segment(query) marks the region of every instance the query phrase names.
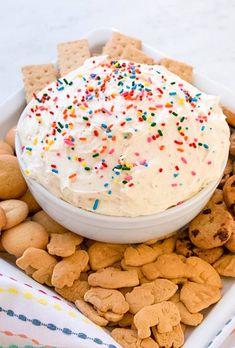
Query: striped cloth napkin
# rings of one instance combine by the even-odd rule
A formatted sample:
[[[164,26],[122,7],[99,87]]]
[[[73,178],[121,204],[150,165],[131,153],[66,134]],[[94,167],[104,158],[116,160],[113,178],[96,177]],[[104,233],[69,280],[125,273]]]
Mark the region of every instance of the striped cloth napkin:
[[[30,348],[34,347],[61,348],[122,348],[115,342],[107,331],[94,324],[80,313],[72,304],[66,301],[47,288],[37,283],[14,266],[0,258],[0,348]],[[220,302],[210,310],[203,322],[200,326],[188,332],[184,348],[235,348],[235,286],[232,281],[224,286],[224,295]]]
[[[0,259],[0,347],[18,348],[21,347],[29,348],[33,347],[62,348],[121,348],[105,330],[94,324],[80,313],[73,305],[64,300],[48,289],[35,282],[13,266]]]

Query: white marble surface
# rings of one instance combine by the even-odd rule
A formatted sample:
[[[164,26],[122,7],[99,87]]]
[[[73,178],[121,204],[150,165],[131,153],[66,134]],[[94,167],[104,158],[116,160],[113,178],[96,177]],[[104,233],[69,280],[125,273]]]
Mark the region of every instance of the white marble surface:
[[[179,0],[119,0],[115,1],[107,0],[42,0],[38,1],[30,0],[0,0],[0,103],[21,86],[21,78],[20,69],[22,65],[34,63],[47,63],[56,56],[56,44],[61,41],[72,40],[81,37],[88,31],[100,26],[112,26],[130,35],[136,36],[172,56],[196,66],[198,70],[215,79],[230,88],[235,90],[235,43],[234,38],[235,14],[235,0],[203,0],[199,1]]]

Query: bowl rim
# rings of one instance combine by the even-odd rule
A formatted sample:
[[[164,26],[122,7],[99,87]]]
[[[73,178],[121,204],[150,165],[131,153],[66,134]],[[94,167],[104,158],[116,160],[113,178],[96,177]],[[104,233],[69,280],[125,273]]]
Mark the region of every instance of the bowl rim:
[[[125,223],[136,222],[134,223],[150,222],[157,219],[165,219],[170,216],[179,214],[183,210],[188,209],[198,201],[202,199],[212,190],[216,188],[222,176],[227,162],[227,158],[225,159],[224,164],[221,171],[221,175],[218,180],[214,180],[201,189],[200,191],[185,201],[178,205],[169,208],[161,212],[153,214],[138,216],[130,217],[132,216],[124,216],[106,215],[97,213],[77,207],[57,196],[52,193],[39,183],[36,180],[32,179],[25,175],[25,169],[26,169],[21,153],[21,143],[20,138],[18,132],[16,132],[15,144],[16,152],[17,157],[19,162],[22,173],[26,181],[45,197],[56,205],[73,213],[78,214],[84,218],[91,220],[116,223]],[[17,129],[23,118],[30,104],[30,102],[26,107],[21,114],[17,125]]]

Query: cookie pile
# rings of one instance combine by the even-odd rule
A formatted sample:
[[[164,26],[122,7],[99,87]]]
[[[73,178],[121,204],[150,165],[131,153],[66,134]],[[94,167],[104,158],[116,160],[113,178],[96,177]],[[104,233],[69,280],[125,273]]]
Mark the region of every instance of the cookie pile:
[[[218,188],[202,212],[190,223],[188,228],[177,233],[173,236],[160,241],[154,240],[139,244],[127,245],[104,243],[86,239],[73,233],[57,223],[42,210],[30,193],[20,172],[17,160],[14,154],[14,129],[11,129],[0,144],[0,252],[11,254],[17,266],[38,282],[51,287],[66,300],[73,302],[82,313],[98,325],[109,328],[114,339],[123,347],[155,348],[160,347],[181,347],[184,343],[184,333],[188,326],[195,327],[202,322],[205,309],[220,300],[222,284],[221,276],[235,277],[235,225],[234,220],[235,210],[235,168],[233,160],[235,153],[235,132],[231,136],[231,157],[228,161],[224,175]],[[103,52],[116,57],[123,57],[139,61],[149,59],[148,64],[153,63],[140,49],[140,41],[115,32],[104,48]],[[71,56],[72,44],[59,46],[59,66],[66,72],[77,67],[90,54],[86,42],[80,40],[74,49],[73,62]],[[191,80],[192,67],[166,59],[165,64],[185,79]],[[35,77],[30,73],[26,82],[27,99],[30,100],[32,93],[37,92],[36,83],[31,86],[32,90],[27,90],[27,85]],[[235,115],[225,108],[230,126],[235,126]],[[42,71],[50,79],[54,73],[44,66]],[[63,55],[67,57],[67,63],[63,65]]]

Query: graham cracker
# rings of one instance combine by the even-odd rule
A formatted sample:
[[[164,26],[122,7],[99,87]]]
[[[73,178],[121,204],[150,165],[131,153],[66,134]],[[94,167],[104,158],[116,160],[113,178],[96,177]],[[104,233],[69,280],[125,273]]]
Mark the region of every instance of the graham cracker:
[[[177,75],[181,78],[190,83],[192,83],[193,67],[189,65],[182,62],[177,61],[172,59],[166,58],[162,58],[159,64],[165,66],[168,70]]]
[[[52,64],[43,64],[39,65],[29,65],[22,67],[22,71],[24,86],[26,96],[26,100],[28,104],[29,103],[34,93],[36,94],[48,85],[57,79],[57,71],[54,65]]]
[[[230,110],[226,107],[222,105],[221,106],[222,110],[226,117],[226,121],[229,122],[227,123],[233,127],[235,127],[235,113]]]
[[[61,76],[63,76],[83,65],[84,61],[90,57],[91,55],[89,48],[88,42],[86,39],[84,39],[73,41],[61,43],[57,45],[57,60],[60,73]]]
[[[122,56],[124,49],[128,46],[133,47],[137,49],[141,49],[141,40],[133,38],[117,32],[113,32],[111,37],[110,39],[103,48],[103,54],[106,54],[112,58],[119,58]]]
[[[125,59],[139,63],[152,65],[156,63],[155,62],[153,58],[147,55],[140,50],[136,48],[131,46],[127,46],[124,50],[121,56],[121,58]]]
[[[96,52],[92,52],[91,56],[94,57],[99,56],[103,53]]]

